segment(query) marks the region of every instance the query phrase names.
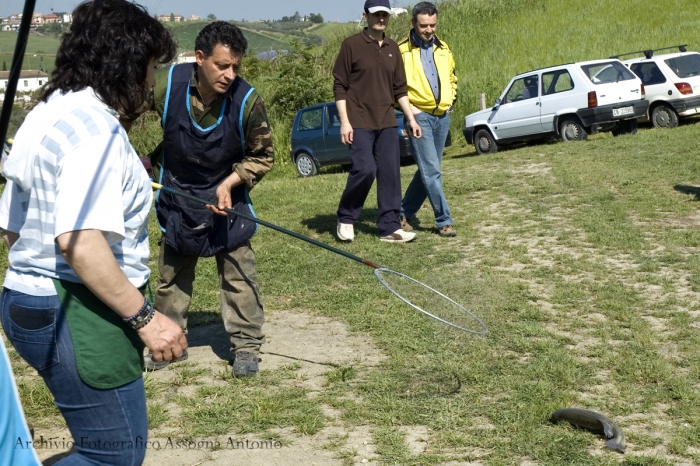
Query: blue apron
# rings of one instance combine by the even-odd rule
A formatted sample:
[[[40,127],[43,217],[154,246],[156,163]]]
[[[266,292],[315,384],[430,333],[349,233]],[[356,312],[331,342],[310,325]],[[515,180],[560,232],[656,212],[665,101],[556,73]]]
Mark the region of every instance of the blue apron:
[[[163,185],[188,193],[208,201],[212,205],[217,205],[216,188],[226,178],[231,175],[233,165],[242,161],[244,156],[243,110],[253,88],[238,76],[231,85],[231,100],[225,98],[217,123],[207,128],[201,128],[190,116],[190,80],[193,64],[173,65],[170,70],[162,122],[164,137],[163,159],[159,182]],[[252,237],[258,227],[255,222],[233,215],[224,216],[216,215],[197,202],[159,190],[156,200],[157,219],[167,245],[184,255],[202,257],[212,256],[222,250],[232,250]],[[245,183],[231,190],[233,210],[255,217]]]

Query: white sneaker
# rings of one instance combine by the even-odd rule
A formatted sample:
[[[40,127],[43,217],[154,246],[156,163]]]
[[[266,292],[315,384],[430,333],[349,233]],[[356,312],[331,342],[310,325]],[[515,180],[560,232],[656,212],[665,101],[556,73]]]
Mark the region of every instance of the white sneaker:
[[[351,242],[354,240],[354,231],[353,224],[346,224],[338,222],[337,225],[337,236],[340,241]]]
[[[412,241],[417,237],[416,233],[411,232],[407,232],[402,229],[399,229],[389,235],[380,237],[381,241],[397,243],[403,243]]]

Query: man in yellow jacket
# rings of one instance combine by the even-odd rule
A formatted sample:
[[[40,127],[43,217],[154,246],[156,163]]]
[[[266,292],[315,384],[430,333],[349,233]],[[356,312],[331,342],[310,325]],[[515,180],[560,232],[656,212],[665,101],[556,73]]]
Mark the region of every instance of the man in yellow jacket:
[[[438,18],[438,11],[434,4],[427,2],[419,2],[412,10],[412,28],[408,37],[399,44],[404,64],[408,87],[408,96],[414,116],[423,131],[421,139],[411,138],[411,143],[418,170],[409,185],[402,201],[400,222],[403,230],[410,231],[411,227],[410,223],[427,197],[433,209],[439,234],[444,237],[454,237],[456,233],[442,186],[441,160],[450,125],[450,114],[456,97],[457,81],[453,56],[447,44],[435,35]]]

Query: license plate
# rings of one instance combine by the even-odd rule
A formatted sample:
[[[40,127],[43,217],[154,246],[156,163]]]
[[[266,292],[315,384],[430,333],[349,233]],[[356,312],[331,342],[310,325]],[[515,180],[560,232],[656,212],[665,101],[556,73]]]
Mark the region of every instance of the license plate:
[[[620,116],[634,114],[634,110],[632,106],[628,106],[630,107],[626,107],[615,109],[613,109],[613,116],[616,116],[614,117]]]

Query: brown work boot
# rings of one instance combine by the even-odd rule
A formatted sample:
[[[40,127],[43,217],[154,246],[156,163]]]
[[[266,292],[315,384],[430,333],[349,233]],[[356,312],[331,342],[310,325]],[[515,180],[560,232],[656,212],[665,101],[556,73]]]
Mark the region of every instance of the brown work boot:
[[[454,237],[457,235],[456,231],[453,226],[454,225],[443,225],[445,226],[439,228],[439,235],[443,237]]]
[[[409,219],[403,216],[400,216],[400,226],[402,230],[408,232],[413,230],[413,229],[410,223]]]

